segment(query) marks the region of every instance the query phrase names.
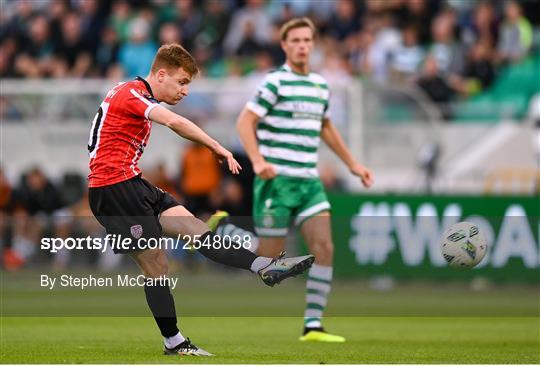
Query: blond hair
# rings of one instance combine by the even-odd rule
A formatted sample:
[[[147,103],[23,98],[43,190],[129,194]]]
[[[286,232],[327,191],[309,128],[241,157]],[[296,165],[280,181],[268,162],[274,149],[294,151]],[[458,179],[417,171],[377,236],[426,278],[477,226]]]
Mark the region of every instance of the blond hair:
[[[315,26],[310,19],[306,17],[300,18],[294,18],[283,24],[280,30],[280,37],[282,41],[285,41],[290,30],[298,28],[307,27],[311,29],[313,36],[315,36],[316,30]]]
[[[174,71],[179,68],[183,69],[191,76],[198,74],[199,70],[195,60],[189,52],[182,46],[176,43],[162,45],[158,50],[154,58],[151,69],[151,73],[155,73],[160,69],[165,69],[168,71]]]

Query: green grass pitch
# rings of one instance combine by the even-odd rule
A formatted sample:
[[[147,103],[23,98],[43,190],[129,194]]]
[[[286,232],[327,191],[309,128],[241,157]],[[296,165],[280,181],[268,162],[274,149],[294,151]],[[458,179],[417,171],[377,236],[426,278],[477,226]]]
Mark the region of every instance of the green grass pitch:
[[[161,340],[157,337],[152,318],[56,318],[3,318],[2,323],[2,363],[9,363],[489,363],[539,363],[538,320],[522,318],[329,318],[327,324],[334,331],[347,337],[348,341],[343,344],[308,344],[297,342],[298,318],[270,318],[230,317],[206,318],[186,318],[181,321],[183,331],[197,344],[214,353],[216,357],[169,357],[161,355]]]
[[[226,273],[213,277],[190,275],[181,278],[182,284],[174,291],[182,332],[196,344],[217,356],[213,357],[169,357],[161,355],[162,341],[152,318],[148,316],[142,289],[95,289],[80,291],[67,289],[56,291],[41,290],[35,287],[37,273],[3,274],[1,292],[0,345],[1,363],[298,363],[529,363],[540,363],[540,299],[537,285],[499,285],[483,291],[473,291],[461,284],[428,283],[402,283],[389,292],[373,291],[364,280],[336,280],[325,320],[326,329],[348,338],[345,344],[304,343],[297,341],[301,331],[305,281],[295,279],[271,289],[261,285],[255,276]]]

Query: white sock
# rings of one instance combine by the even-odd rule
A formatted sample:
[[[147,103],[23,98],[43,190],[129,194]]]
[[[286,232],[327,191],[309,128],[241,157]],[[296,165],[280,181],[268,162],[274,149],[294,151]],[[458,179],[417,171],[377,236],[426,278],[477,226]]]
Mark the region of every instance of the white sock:
[[[331,289],[333,266],[322,266],[314,263],[308,273],[308,279],[306,285],[307,290],[306,295],[306,307],[304,315],[304,326],[307,328],[313,328],[322,327],[321,323],[324,310],[327,304],[328,296]]]
[[[171,337],[163,337],[164,339],[165,346],[169,349],[171,349],[175,347],[181,343],[184,342],[185,338],[183,336],[179,331],[175,336]]]
[[[264,257],[258,256],[254,261],[251,266],[251,271],[255,273],[268,266],[273,260],[273,258]]]

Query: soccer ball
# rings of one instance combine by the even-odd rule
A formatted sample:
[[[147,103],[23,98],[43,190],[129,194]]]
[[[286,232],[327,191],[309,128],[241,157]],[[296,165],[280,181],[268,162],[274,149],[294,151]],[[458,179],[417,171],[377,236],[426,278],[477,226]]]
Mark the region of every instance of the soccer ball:
[[[460,222],[451,226],[443,235],[441,242],[441,248],[443,256],[450,266],[462,268],[471,268],[477,265],[484,257],[486,253],[487,247],[486,241],[479,230],[477,225],[469,222]]]

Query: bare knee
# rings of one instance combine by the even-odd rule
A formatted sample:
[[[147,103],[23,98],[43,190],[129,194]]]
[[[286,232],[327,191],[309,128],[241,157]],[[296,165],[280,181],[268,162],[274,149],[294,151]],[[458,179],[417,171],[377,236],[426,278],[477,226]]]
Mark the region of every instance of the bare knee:
[[[146,277],[153,278],[157,278],[168,274],[168,264],[167,259],[165,253],[160,252],[153,255],[147,256],[142,259],[138,263],[143,273]]]
[[[316,263],[323,265],[331,265],[333,260],[334,246],[331,240],[314,240],[309,246],[310,251],[314,255],[316,259]]]

